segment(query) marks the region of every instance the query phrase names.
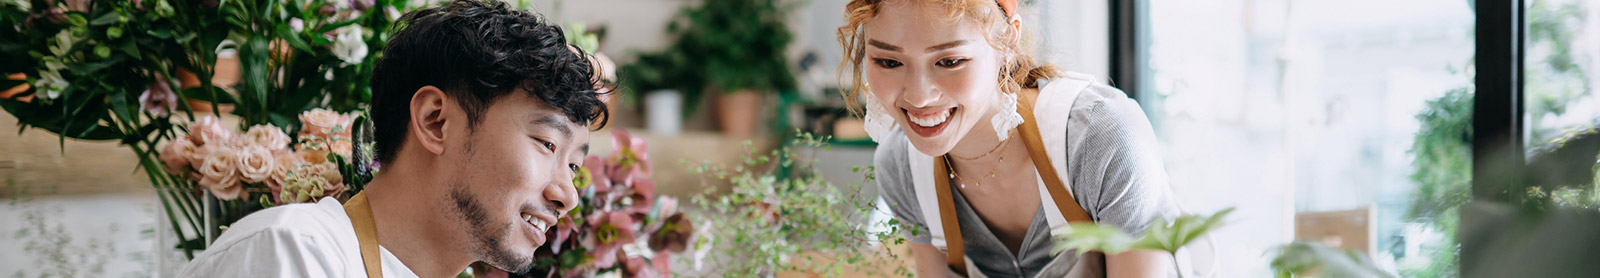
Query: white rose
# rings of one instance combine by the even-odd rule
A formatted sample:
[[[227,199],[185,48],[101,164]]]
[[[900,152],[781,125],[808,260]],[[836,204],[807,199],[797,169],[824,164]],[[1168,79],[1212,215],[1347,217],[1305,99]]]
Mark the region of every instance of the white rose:
[[[334,32],[338,33],[334,41],[332,52],[347,65],[360,63],[365,59],[368,54],[368,48],[364,38],[365,29],[358,25],[351,25],[339,28]]]
[[[273,152],[264,146],[256,145],[248,145],[238,149],[238,156],[236,162],[240,178],[245,182],[254,183],[264,182],[272,178],[275,171],[278,167],[277,163],[278,159],[274,157]]]

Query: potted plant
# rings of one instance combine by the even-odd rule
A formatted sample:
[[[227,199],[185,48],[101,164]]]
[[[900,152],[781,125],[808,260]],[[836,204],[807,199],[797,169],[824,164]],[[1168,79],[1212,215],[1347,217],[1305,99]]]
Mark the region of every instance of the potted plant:
[[[665,52],[681,55],[685,66],[681,71],[684,78],[668,81],[685,82],[675,87],[685,94],[685,109],[692,112],[707,93],[711,95],[717,112],[718,122],[724,132],[731,136],[740,137],[751,135],[762,118],[759,113],[764,110],[764,95],[791,93],[796,85],[785,53],[793,37],[785,21],[785,10],[791,8],[781,0],[725,0],[710,1],[681,10],[676,19],[668,25],[668,32],[677,38]]]
[[[687,57],[678,52],[663,51],[639,54],[635,62],[621,66],[619,74],[624,85],[623,90],[630,97],[641,100],[646,114],[646,126],[651,133],[663,135],[674,135],[681,131],[682,119],[687,116],[685,111],[694,111],[684,109],[683,87],[699,87],[700,80],[689,77]]]

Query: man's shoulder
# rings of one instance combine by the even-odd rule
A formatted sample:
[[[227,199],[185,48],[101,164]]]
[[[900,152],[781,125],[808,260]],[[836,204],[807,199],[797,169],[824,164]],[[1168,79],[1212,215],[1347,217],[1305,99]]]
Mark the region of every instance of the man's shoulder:
[[[229,226],[206,250],[186,266],[183,277],[202,277],[220,274],[259,271],[266,273],[294,274],[339,273],[348,256],[359,256],[359,252],[343,245],[355,242],[355,236],[348,219],[337,200],[326,199],[317,203],[283,205],[255,212]],[[321,262],[321,265],[302,265],[306,262]],[[251,264],[237,264],[248,258]]]
[[[255,212],[236,222],[221,236],[215,244],[219,245],[226,244],[225,240],[232,238],[243,238],[266,233],[305,236],[335,236],[352,229],[347,216],[337,202],[331,198],[317,203],[305,203],[282,205]]]

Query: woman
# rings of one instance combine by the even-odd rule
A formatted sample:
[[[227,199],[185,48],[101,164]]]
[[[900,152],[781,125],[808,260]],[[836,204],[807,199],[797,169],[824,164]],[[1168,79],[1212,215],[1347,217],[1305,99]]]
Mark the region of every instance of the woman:
[[[846,5],[846,24],[837,31],[847,58],[841,66],[855,86],[845,96],[847,100],[865,99],[868,132],[880,144],[874,159],[880,188],[896,217],[913,226],[908,231],[918,273],[1018,277],[1077,275],[1121,277],[1163,277],[1171,274],[1172,258],[1162,252],[1133,251],[1080,260],[1076,252],[1051,253],[1050,228],[1062,226],[1062,219],[1113,225],[1131,234],[1141,234],[1153,220],[1176,218],[1178,210],[1168,193],[1166,176],[1148,120],[1135,102],[1117,89],[1089,82],[1082,76],[1062,73],[1054,66],[1038,62],[1027,51],[1016,0],[852,0]]]

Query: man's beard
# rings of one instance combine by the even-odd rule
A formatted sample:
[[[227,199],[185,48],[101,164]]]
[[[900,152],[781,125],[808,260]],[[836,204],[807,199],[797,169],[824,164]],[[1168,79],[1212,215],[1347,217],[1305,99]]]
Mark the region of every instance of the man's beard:
[[[532,267],[533,261],[531,254],[527,256],[520,256],[501,241],[511,236],[511,225],[497,225],[488,218],[488,211],[470,194],[465,191],[461,185],[453,185],[449,197],[454,204],[455,210],[460,218],[465,222],[467,228],[468,236],[474,240],[471,252],[474,257],[495,268],[514,273],[524,272]]]

